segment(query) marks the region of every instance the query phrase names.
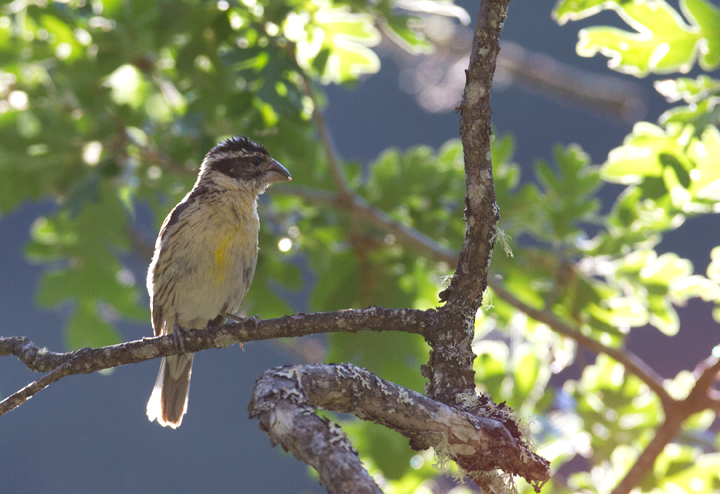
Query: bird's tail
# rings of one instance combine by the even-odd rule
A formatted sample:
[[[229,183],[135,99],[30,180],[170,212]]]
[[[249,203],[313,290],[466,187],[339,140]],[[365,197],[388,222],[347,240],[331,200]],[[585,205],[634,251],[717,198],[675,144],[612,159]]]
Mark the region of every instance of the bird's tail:
[[[160,369],[153,391],[147,405],[147,415],[150,421],[156,420],[162,426],[179,427],[187,410],[188,398],[193,358],[193,353],[162,358]]]

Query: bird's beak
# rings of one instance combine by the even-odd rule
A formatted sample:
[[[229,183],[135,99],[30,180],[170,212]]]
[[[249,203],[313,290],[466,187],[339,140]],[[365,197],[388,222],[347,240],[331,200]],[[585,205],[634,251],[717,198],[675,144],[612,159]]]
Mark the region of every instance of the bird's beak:
[[[266,169],[265,176],[266,181],[269,183],[281,182],[286,181],[291,181],[292,179],[291,175],[287,169],[276,160],[272,159]]]

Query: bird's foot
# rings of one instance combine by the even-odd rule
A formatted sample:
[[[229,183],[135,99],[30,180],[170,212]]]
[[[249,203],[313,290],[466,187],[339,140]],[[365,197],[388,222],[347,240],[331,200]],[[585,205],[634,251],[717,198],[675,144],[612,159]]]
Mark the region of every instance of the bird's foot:
[[[260,320],[260,316],[257,314],[251,317],[243,317],[228,313],[224,313],[220,315],[229,320],[231,320],[235,322],[245,322],[251,320],[257,325],[257,324]]]
[[[184,341],[184,337],[190,334],[189,330],[176,323],[175,322],[173,329],[173,335],[176,348],[180,349],[185,354]]]
[[[227,313],[223,313],[222,316],[223,317],[229,320],[231,320],[237,322],[244,322],[248,320],[250,318],[246,318]],[[239,345],[240,346],[240,350],[244,352],[244,346],[243,342],[240,342]]]

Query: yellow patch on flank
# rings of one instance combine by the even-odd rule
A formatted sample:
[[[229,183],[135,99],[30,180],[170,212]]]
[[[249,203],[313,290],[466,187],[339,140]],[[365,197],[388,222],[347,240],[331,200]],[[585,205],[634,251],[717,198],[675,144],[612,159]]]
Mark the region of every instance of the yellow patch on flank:
[[[228,254],[228,249],[231,248],[233,241],[237,235],[237,231],[231,231],[226,234],[225,238],[220,241],[215,252],[216,271],[216,275],[215,279],[218,284],[223,283],[228,269],[228,264],[231,258]]]

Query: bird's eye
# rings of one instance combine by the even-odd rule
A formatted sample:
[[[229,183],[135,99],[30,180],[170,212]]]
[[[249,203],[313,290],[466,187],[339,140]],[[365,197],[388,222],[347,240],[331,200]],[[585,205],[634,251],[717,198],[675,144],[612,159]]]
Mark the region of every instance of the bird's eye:
[[[258,157],[253,157],[251,161],[254,166],[256,167],[260,166],[261,162],[262,162],[260,158]]]

